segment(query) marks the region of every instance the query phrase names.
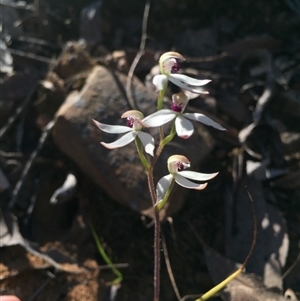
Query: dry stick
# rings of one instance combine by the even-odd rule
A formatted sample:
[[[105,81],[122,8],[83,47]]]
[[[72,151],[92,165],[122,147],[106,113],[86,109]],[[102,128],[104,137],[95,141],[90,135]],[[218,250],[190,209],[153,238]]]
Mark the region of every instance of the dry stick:
[[[300,262],[300,253],[299,253],[296,259],[293,263],[286,271],[282,276],[281,279],[283,279],[290,274],[293,269],[297,266],[298,262]]]
[[[10,48],[7,48],[8,51],[12,54],[18,56],[27,58],[38,61],[48,64],[52,63],[53,61],[53,59],[46,57],[45,57],[31,53],[28,53],[23,51]]]
[[[11,209],[13,208],[17,200],[18,196],[25,181],[33,164],[35,161],[46,140],[50,134],[50,132],[54,124],[54,121],[51,121],[45,128],[39,140],[38,146],[35,150],[31,155],[25,166],[20,179],[17,183],[12,193],[12,197],[9,203],[8,204],[8,208]]]
[[[16,121],[22,114],[30,103],[31,98],[36,89],[37,85],[34,85],[30,91],[25,99],[16,110],[13,116],[9,118],[6,124],[0,130],[0,139],[3,139],[6,134],[7,134],[9,130]]]
[[[181,297],[178,288],[176,284],[176,279],[175,281],[174,275],[172,271],[172,269],[169,258],[167,246],[164,234],[163,235],[163,231],[161,234],[162,238],[162,244],[164,255],[166,265],[169,277],[175,294],[178,300],[179,301],[181,300]]]
[[[131,89],[131,85],[134,72],[135,69],[138,63],[144,52],[145,47],[147,38],[147,26],[149,14],[151,0],[147,0],[145,5],[143,17],[142,32],[141,40],[139,50],[134,59],[129,70],[126,85],[126,94],[130,105],[132,109],[136,109],[137,107],[135,100],[132,96]]]

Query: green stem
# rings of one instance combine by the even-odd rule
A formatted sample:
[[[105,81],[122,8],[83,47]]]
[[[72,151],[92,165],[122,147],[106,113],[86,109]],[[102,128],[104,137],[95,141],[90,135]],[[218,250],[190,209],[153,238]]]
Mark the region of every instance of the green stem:
[[[93,226],[90,221],[90,223],[89,223],[91,230],[92,234],[96,243],[97,248],[100,254],[107,265],[111,268],[113,272],[117,277],[118,278],[111,282],[114,284],[120,283],[123,279],[123,276],[119,270],[117,269],[116,268],[107,255],[103,247],[102,246],[100,241]]]
[[[232,274],[227,278],[217,285],[210,290],[198,299],[194,301],[203,301],[208,299],[212,297],[219,291],[224,288],[227,284],[239,275],[243,270],[243,268],[241,268],[237,270],[237,271]]]
[[[157,103],[157,109],[158,111],[162,109],[163,107],[163,100],[167,87],[167,83],[166,83],[161,91],[159,91],[159,93]]]

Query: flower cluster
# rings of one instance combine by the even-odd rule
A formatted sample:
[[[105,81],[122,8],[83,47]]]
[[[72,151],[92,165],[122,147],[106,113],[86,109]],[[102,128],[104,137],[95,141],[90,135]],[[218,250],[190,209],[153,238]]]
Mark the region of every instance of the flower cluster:
[[[206,79],[204,80],[200,80],[189,77],[185,75],[176,73],[178,72],[180,67],[179,65],[179,61],[185,61],[184,57],[180,54],[176,52],[167,52],[161,56],[159,62],[161,75],[156,75],[153,79],[153,83],[156,87],[158,91],[162,91],[169,81],[182,89],[190,91],[194,93],[199,93],[199,94],[203,93],[203,89],[198,88],[205,85],[211,81]]]
[[[196,121],[215,128],[219,130],[225,130],[222,126],[206,116],[199,113],[187,113],[185,110],[189,102],[188,92],[200,94],[207,93],[202,87],[211,81],[209,79],[201,80],[192,78],[178,73],[180,67],[179,62],[185,60],[183,56],[176,52],[167,52],[160,57],[159,64],[161,74],[157,75],[153,78],[153,83],[159,92],[158,103],[158,111],[146,117],[140,111],[132,110],[125,112],[121,117],[127,119],[127,126],[115,125],[109,125],[93,120],[94,124],[103,132],[114,134],[125,134],[112,143],[100,142],[105,148],[112,149],[122,147],[134,141],[136,142],[138,153],[143,164],[148,172],[151,165],[143,154],[143,151],[155,158],[152,162],[155,162],[165,144],[172,140],[175,134],[184,139],[190,138],[194,131],[194,127],[191,121]],[[209,174],[204,174],[183,170],[190,166],[190,163],[186,157],[179,155],[173,155],[168,160],[168,166],[169,174],[159,180],[156,187],[156,199],[155,203],[158,209],[162,208],[167,200],[174,183],[176,183],[186,188],[200,190],[205,188],[208,183],[200,184],[195,183],[189,180],[202,181],[206,181],[211,179],[217,175],[217,173]],[[162,109],[162,100],[169,81],[183,90],[172,96],[172,102],[169,109]],[[155,154],[155,145],[154,138],[149,134],[143,131],[144,128],[154,128],[159,127],[161,133],[158,147]],[[172,121],[172,128],[169,136],[163,138],[162,126]]]
[[[183,113],[184,110],[189,100],[187,96],[182,92],[173,95],[172,100],[172,104],[170,109],[163,109],[156,112],[148,116],[142,120],[143,126],[148,127],[156,127],[161,126],[175,119],[175,127],[177,135],[181,138],[187,139],[193,134],[194,130],[193,124],[188,120],[193,120],[215,128],[221,130],[225,130],[222,126],[206,116],[202,114],[198,113]]]
[[[161,209],[167,200],[173,186],[174,182],[185,188],[199,190],[205,189],[208,183],[199,184],[195,183],[189,180],[202,181],[206,181],[211,179],[215,177],[218,173],[207,174],[190,171],[186,171],[185,169],[190,167],[190,163],[188,159],[184,156],[180,155],[174,155],[169,158],[167,163],[169,174],[161,178],[158,182],[156,187],[157,201],[157,206]]]
[[[104,124],[97,121],[93,120],[94,124],[101,130],[107,133],[115,134],[128,133],[123,136],[114,142],[110,143],[101,142],[102,145],[109,149],[119,148],[124,146],[136,139],[140,139],[145,149],[145,152],[153,156],[154,146],[154,138],[149,134],[141,131],[143,127],[141,121],[144,117],[142,113],[136,110],[131,110],[124,113],[120,118],[127,118],[127,126],[113,125]]]

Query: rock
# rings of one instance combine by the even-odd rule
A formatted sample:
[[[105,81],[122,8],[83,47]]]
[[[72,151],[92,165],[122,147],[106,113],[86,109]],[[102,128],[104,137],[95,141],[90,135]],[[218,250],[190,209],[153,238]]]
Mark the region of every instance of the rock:
[[[92,123],[92,119],[109,124],[126,124],[120,117],[123,112],[132,109],[126,97],[125,89],[127,77],[120,73],[116,73],[102,66],[95,66],[81,91],[71,93],[57,113],[53,134],[54,140],[58,147],[76,163],[85,175],[102,188],[113,199],[143,214],[151,216],[153,212],[145,173],[137,155],[134,142],[120,149],[109,150],[100,145],[100,141],[110,142],[117,139],[117,135],[110,135],[102,132]],[[175,154],[181,154],[187,156],[192,164],[192,169],[196,170],[212,149],[214,145],[214,141],[206,130],[200,125],[195,125],[195,134],[188,140],[182,140],[176,137],[164,150],[155,167],[155,181],[167,173],[166,163],[169,156]],[[137,79],[132,84],[132,94],[138,105],[137,109],[143,112],[145,116],[153,112],[156,107],[157,94],[149,90]],[[167,210],[169,214],[174,214],[182,206],[187,189],[180,189],[176,185],[173,193],[176,197]],[[159,132],[155,128],[151,134],[157,138]]]
[[[57,60],[56,64],[53,68],[53,72],[55,72],[62,80],[69,79],[73,76],[83,72],[87,72],[90,69],[95,65],[94,61],[88,53],[88,52],[84,50],[81,44],[76,42],[68,42],[65,46],[60,56]]]

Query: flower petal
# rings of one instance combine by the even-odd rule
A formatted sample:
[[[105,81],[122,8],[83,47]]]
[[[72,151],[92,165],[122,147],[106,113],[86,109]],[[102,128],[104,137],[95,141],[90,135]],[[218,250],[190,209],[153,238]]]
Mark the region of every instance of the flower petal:
[[[198,113],[184,113],[183,115],[187,118],[197,121],[206,125],[211,126],[219,130],[227,130],[224,128],[219,124],[208,117],[202,114]]]
[[[174,73],[169,75],[169,80],[173,79],[180,82],[190,86],[199,87],[205,85],[210,82],[212,81],[207,79],[203,80],[196,79],[182,74],[176,74]]]
[[[131,117],[133,116],[138,118],[139,119],[143,119],[144,117],[143,113],[139,112],[141,111],[134,110],[130,110],[125,112],[121,115],[121,118],[126,118]]]
[[[209,180],[215,177],[218,173],[219,172],[215,173],[208,174],[202,173],[186,170],[178,172],[178,174],[184,177],[192,180],[203,181]]]
[[[175,118],[177,114],[173,111],[168,109],[162,109],[144,118],[141,122],[144,127],[157,127],[167,123]]]
[[[193,134],[194,130],[193,124],[188,120],[181,115],[178,115],[176,119],[175,120],[175,127],[177,135],[181,138],[186,139],[190,137]]]
[[[109,149],[113,149],[117,148],[122,147],[128,144],[134,140],[137,134],[136,132],[132,131],[123,136],[119,139],[111,143],[100,142],[102,145]]]
[[[110,125],[101,123],[95,120],[92,120],[95,125],[101,130],[107,133],[118,134],[125,133],[133,130],[132,129],[132,128],[126,126],[114,125]]]
[[[199,94],[207,94],[207,91],[205,91],[201,88],[198,88],[210,82],[210,80],[200,80],[192,78],[182,74],[170,74],[169,73],[168,78],[172,83],[185,90],[188,91]]]
[[[190,181],[179,174],[176,174],[175,177],[175,182],[181,186],[185,188],[192,189],[200,190],[204,189],[207,185],[207,183],[201,184],[200,185],[196,183]]]
[[[150,134],[139,131],[138,134],[137,134],[141,141],[145,149],[145,152],[151,155],[152,156],[154,156],[154,154],[153,152],[155,147],[154,143],[154,139]]]
[[[185,59],[181,54],[177,52],[174,52],[170,51],[172,52],[167,52],[162,55],[161,56],[159,60],[159,62],[160,64],[165,62],[165,61],[170,59],[173,58],[178,59],[184,61]]]
[[[171,174],[168,174],[160,179],[157,184],[156,188],[157,200],[158,202],[162,200],[163,200],[164,197],[167,191],[171,184],[173,177]]]
[[[168,77],[167,76],[163,74],[158,74],[160,75],[155,75],[153,78],[153,83],[157,89],[159,91],[163,90],[164,87],[168,81]]]

